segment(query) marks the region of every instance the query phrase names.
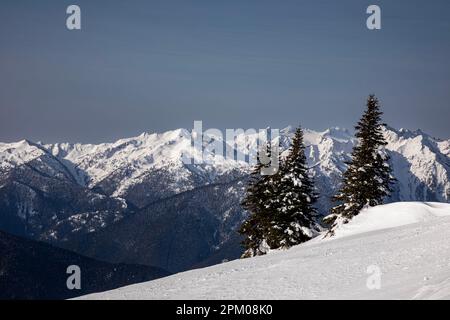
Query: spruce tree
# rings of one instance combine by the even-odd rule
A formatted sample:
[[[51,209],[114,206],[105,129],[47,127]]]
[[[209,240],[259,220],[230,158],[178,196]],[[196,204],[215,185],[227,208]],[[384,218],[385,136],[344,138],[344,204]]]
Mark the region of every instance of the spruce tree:
[[[355,128],[358,141],[352,152],[352,160],[347,163],[348,167],[346,171],[343,175],[342,185],[338,193],[333,197],[333,201],[337,203],[335,207],[331,209],[331,214],[324,219],[325,222],[331,224],[329,235],[333,235],[336,228],[340,225],[346,223],[355,216],[366,206],[374,206],[382,204],[384,200],[391,192],[391,184],[395,179],[392,178],[388,155],[384,152],[383,148],[387,143],[385,140],[382,132],[384,125],[381,121],[381,114],[379,100],[374,95],[370,95],[367,100],[367,109]]]
[[[275,210],[270,227],[272,231],[268,236],[267,242],[272,249],[277,248],[288,248],[309,240],[320,230],[317,221],[317,211],[313,205],[317,200],[317,196],[312,178],[310,177],[309,170],[305,153],[305,148],[302,128],[298,127],[296,130],[288,155],[281,165],[278,174],[274,180],[276,190],[274,204]]]

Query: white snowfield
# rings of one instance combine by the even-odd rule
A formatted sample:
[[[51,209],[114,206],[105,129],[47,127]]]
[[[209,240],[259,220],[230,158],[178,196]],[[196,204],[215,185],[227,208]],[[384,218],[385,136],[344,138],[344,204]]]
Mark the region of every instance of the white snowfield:
[[[450,299],[450,204],[436,203],[404,202],[380,206],[363,210],[360,215],[339,230],[334,238],[317,238],[289,250],[273,252],[265,256],[233,261],[210,267],[181,273],[157,280],[81,297],[81,299]]]

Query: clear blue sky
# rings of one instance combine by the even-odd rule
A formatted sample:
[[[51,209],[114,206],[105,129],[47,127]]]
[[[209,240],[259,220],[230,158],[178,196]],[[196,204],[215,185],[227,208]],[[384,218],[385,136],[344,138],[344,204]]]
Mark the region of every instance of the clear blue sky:
[[[331,126],[352,127],[360,116],[367,94],[374,93],[380,98],[385,113],[384,120],[392,126],[423,130],[439,137],[450,138],[450,0],[417,1],[311,0],[280,1],[252,0],[151,0],[109,1],[91,0],[1,0],[0,8],[0,141],[13,141],[25,138],[44,141],[99,142],[138,134],[144,131],[161,131],[180,127],[191,128],[194,120],[204,120],[204,127],[231,128],[263,128],[269,126],[279,128],[300,123],[305,127],[320,130]],[[79,4],[82,10],[82,31],[69,31],[65,29],[66,7],[70,4]],[[369,31],[366,27],[366,7],[371,4],[379,4],[382,10],[382,31]]]

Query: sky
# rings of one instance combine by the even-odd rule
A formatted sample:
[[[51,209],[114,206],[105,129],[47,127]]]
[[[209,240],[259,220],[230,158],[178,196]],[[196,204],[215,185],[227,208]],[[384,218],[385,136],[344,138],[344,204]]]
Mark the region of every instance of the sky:
[[[450,139],[450,0],[398,0],[394,1],[366,0],[271,0],[131,0],[127,1],[103,0],[1,0],[0,8],[0,141],[7,142],[29,139],[34,141],[99,143],[137,135],[144,132],[160,132],[182,127],[192,129],[194,120],[202,120],[204,128],[283,128],[291,124],[321,131],[334,126],[352,129],[364,110],[366,96],[374,92],[381,101],[384,121],[395,128],[421,129],[437,137]],[[82,30],[69,31],[66,27],[66,8],[73,3],[81,7]],[[382,30],[368,30],[366,26],[366,8],[372,4],[380,5]]]

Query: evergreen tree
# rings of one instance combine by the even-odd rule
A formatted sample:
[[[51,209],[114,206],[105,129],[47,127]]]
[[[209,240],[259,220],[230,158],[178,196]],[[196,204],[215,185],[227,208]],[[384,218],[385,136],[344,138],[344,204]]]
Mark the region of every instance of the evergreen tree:
[[[296,132],[287,158],[282,162],[278,171],[271,175],[261,176],[261,170],[263,166],[259,160],[251,176],[242,205],[250,214],[247,220],[242,225],[239,232],[245,236],[243,244],[246,250],[243,257],[247,257],[264,254],[270,249],[288,248],[311,239],[318,229],[316,218],[317,213],[313,205],[317,198],[314,189],[313,182],[308,173],[302,129],[298,128]],[[270,153],[270,145],[265,152]]]
[[[297,128],[287,157],[282,163],[278,174],[274,181],[276,190],[274,204],[275,210],[270,227],[272,231],[268,236],[267,240],[268,244],[272,249],[277,248],[288,248],[309,240],[320,230],[317,221],[317,211],[313,205],[317,199],[313,181],[309,174],[303,136],[303,132],[301,128]]]
[[[368,206],[375,206],[383,203],[383,201],[391,192],[391,184],[395,179],[392,178],[388,155],[384,152],[383,148],[387,143],[384,138],[382,130],[384,125],[381,121],[381,114],[379,102],[375,95],[370,95],[367,100],[367,109],[355,128],[358,140],[358,144],[353,149],[351,162],[347,163],[348,168],[344,174],[341,188],[337,194],[333,197],[333,201],[338,205],[331,209],[331,214],[324,219],[325,222],[331,224],[329,235],[334,234],[334,230],[340,225],[346,223],[360,212],[363,207]]]
[[[250,257],[264,254],[268,251],[267,238],[270,233],[270,223],[274,209],[272,205],[274,197],[274,179],[277,175],[261,175],[265,166],[261,162],[261,152],[258,152],[257,163],[251,174],[244,199],[241,204],[243,208],[249,212],[249,216],[246,221],[242,224],[239,232],[246,237],[243,242],[245,250],[243,257]],[[267,143],[263,149],[268,157],[271,157],[271,143]]]

